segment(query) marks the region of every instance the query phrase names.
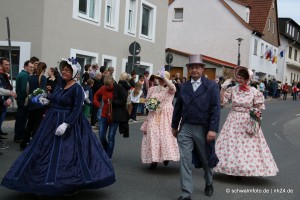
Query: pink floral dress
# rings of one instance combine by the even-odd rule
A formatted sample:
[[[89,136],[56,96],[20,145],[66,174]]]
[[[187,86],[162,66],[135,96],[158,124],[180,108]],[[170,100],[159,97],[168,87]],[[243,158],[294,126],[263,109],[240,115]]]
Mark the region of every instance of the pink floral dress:
[[[227,89],[224,95],[224,103],[227,103],[230,98],[232,101],[232,108],[223,126],[219,136],[216,142],[216,153],[220,161],[214,169],[215,172],[223,173],[228,175],[241,176],[275,176],[278,171],[279,171],[260,127],[258,133],[250,135],[247,130],[251,129],[250,116],[249,112],[251,108],[265,109],[264,98],[261,92],[252,87],[249,91],[240,91],[238,85]]]
[[[159,110],[155,111],[150,111],[146,119],[141,127],[141,131],[144,133],[142,141],[141,152],[141,158],[143,163],[162,162],[166,160],[179,161],[180,158],[178,146],[176,138],[172,134],[171,123],[173,111],[173,107],[172,103],[176,90],[171,91],[167,88],[160,86],[157,86],[149,88],[147,98],[155,98],[160,101],[160,106]]]

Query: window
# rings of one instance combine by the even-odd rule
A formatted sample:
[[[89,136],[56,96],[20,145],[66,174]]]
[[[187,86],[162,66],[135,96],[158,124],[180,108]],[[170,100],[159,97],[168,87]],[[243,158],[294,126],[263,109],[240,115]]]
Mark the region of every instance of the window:
[[[290,81],[291,85],[293,81],[293,73],[291,73],[291,77]]]
[[[294,37],[294,34],[295,30],[294,32],[295,28],[293,26],[292,29],[291,36]]]
[[[292,56],[292,47],[289,47],[289,57],[291,60]]]
[[[289,28],[289,35],[292,35],[292,32],[293,26],[290,25]]]
[[[32,56],[31,54],[30,56],[31,43],[29,42],[18,42],[12,41],[11,44],[12,52],[11,56],[12,62],[10,65],[10,70],[12,70],[12,75],[14,80],[15,79],[18,73],[23,69],[23,65],[26,60]],[[9,51],[8,42],[6,41],[1,41],[0,39],[0,57],[5,57],[9,58]]]
[[[10,70],[12,70],[13,79],[15,80],[17,75],[18,75],[19,71],[20,61],[20,47],[12,47],[11,55],[12,63],[10,65]],[[9,59],[9,47],[0,46],[0,57],[4,57]]]
[[[73,18],[90,23],[100,26],[100,18],[101,4],[101,0],[73,0]]]
[[[183,21],[183,8],[174,8],[174,21]]]
[[[287,23],[286,26],[286,33],[290,32],[289,31],[289,23]]]
[[[104,59],[103,63],[103,67],[104,65],[106,69],[110,66],[112,66],[112,61],[108,59]]]
[[[256,38],[254,41],[254,55],[258,55],[257,54],[258,40]]]
[[[86,16],[87,17],[93,19],[95,15],[95,0],[79,0],[79,13]]]
[[[275,33],[275,22],[273,22],[272,31],[272,33]]]
[[[130,9],[128,15],[129,16],[128,19],[128,27],[129,33],[132,29],[133,23],[133,14],[134,14],[132,9]]]
[[[142,28],[141,33],[146,36],[149,36],[149,27],[150,11],[152,10],[145,6],[143,7],[142,22]]]
[[[111,21],[112,15],[111,17],[112,13],[112,7],[111,0],[107,0],[106,11],[106,24],[111,25]]]
[[[294,55],[294,60],[297,61],[297,50],[295,48]]]
[[[105,9],[105,23],[104,27],[109,29],[111,30],[118,31],[119,20],[119,12],[120,0],[106,0]]]
[[[102,55],[102,66],[105,66],[107,70],[108,67],[114,67],[115,71],[115,72],[117,71],[116,67],[117,65],[116,61],[116,57],[107,55]],[[113,77],[115,80],[116,76],[116,74],[117,73],[113,73]]]
[[[270,31],[271,25],[271,19],[269,17],[268,22],[268,31]]]
[[[136,35],[137,19],[137,7],[138,3],[136,2],[139,0],[126,0],[126,7],[125,20],[124,33],[129,35],[134,36]]]
[[[84,70],[83,70],[85,65],[88,64],[90,64],[97,63],[98,59],[98,54],[96,53],[86,51],[75,49],[71,49],[70,57],[76,57],[79,64],[81,65],[80,76],[81,77],[82,77]],[[80,77],[80,82],[81,82],[81,78]]]
[[[140,38],[152,41],[153,42],[154,42],[155,34],[156,16],[156,6],[153,5],[143,0],[142,1],[141,11],[140,28],[141,26],[140,33]]]
[[[265,44],[261,43],[261,57],[263,57],[265,52],[264,49],[264,45]]]

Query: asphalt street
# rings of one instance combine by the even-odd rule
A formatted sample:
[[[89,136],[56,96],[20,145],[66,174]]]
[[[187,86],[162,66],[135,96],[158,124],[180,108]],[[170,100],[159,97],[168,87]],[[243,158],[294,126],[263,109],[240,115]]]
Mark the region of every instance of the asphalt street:
[[[193,200],[200,199],[223,200],[232,199],[261,200],[259,199],[274,200],[280,199],[289,200],[295,200],[300,199],[300,109],[300,101],[295,102],[290,99],[286,101],[280,100],[272,100],[268,99],[266,102],[266,109],[263,113],[263,119],[262,128],[266,139],[279,169],[278,175],[274,177],[246,177],[241,180],[237,180],[221,174],[215,174],[214,179],[214,186],[215,190],[212,197],[206,197],[204,194],[204,186],[203,171],[200,169],[193,169],[194,192],[192,198]],[[111,200],[174,200],[180,195],[179,178],[179,162],[172,162],[166,167],[161,164],[154,170],[149,170],[147,165],[141,164],[140,153],[142,134],[139,129],[144,118],[139,118],[139,122],[130,124],[130,138],[123,138],[120,134],[116,135],[116,140],[115,151],[112,160],[116,175],[116,183],[106,188],[95,190],[91,190],[81,191],[77,194],[70,197],[60,196],[56,197],[38,196],[30,194],[20,193],[0,186],[0,200],[8,200],[63,199],[81,200],[85,199],[92,200],[100,199]],[[20,153],[18,145],[13,142],[13,134],[14,120],[6,120],[3,125],[3,131],[9,132],[7,142],[11,148],[0,151],[5,154],[0,156],[0,181],[13,162]],[[228,106],[222,109],[220,128],[221,128],[231,107]],[[98,135],[97,129],[95,132]]]

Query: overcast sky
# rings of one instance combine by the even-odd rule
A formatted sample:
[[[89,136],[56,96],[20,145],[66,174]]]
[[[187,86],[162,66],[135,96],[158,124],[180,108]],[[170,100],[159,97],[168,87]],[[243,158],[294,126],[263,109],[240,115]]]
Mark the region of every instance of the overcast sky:
[[[278,8],[278,17],[284,17],[291,18],[298,23],[299,26],[300,24],[300,0],[277,0]]]

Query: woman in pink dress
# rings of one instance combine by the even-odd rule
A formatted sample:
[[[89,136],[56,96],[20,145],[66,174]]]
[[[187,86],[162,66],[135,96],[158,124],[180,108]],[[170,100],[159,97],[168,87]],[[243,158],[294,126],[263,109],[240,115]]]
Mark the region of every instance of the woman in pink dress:
[[[158,162],[163,162],[166,167],[170,160],[175,161],[179,161],[180,158],[178,146],[176,138],[172,135],[171,124],[173,111],[173,107],[172,103],[176,89],[174,84],[169,80],[170,76],[169,72],[162,70],[159,76],[155,76],[159,79],[159,85],[149,88],[148,92],[147,99],[151,98],[155,98],[160,102],[159,109],[155,111],[150,111],[144,123],[142,124],[141,129],[144,135],[143,136],[141,150],[141,158],[143,163],[151,163],[149,169],[155,169]]]
[[[222,85],[221,98],[221,104],[224,105],[230,100],[232,101],[232,108],[223,126],[219,136],[216,142],[216,153],[220,161],[213,171],[234,176],[275,176],[279,170],[278,169],[273,157],[262,132],[260,125],[256,122],[257,129],[252,129],[255,127],[250,118],[250,110],[255,108],[259,111],[265,108],[263,94],[255,88],[249,86],[250,79],[252,74],[247,68],[241,67],[237,67],[234,72],[235,78],[239,85],[239,86],[230,87],[224,93],[224,87],[226,83]]]

